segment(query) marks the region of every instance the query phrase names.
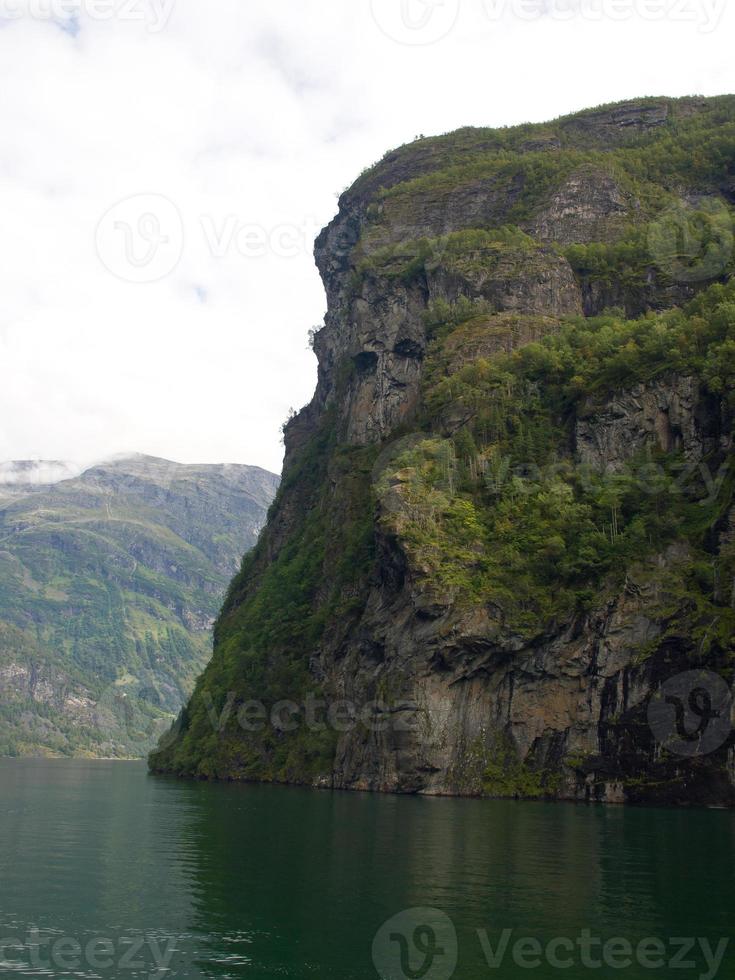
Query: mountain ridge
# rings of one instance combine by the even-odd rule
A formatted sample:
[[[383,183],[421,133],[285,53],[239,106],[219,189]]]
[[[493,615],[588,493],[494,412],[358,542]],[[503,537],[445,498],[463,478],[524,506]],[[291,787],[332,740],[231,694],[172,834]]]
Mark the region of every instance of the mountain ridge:
[[[78,468],[44,461],[16,461],[0,469],[0,752],[7,754],[80,754],[141,758],[177,710],[210,652],[210,629],[227,582],[244,552],[256,542],[279,478],[257,467],[230,465],[188,465],[137,454]]]

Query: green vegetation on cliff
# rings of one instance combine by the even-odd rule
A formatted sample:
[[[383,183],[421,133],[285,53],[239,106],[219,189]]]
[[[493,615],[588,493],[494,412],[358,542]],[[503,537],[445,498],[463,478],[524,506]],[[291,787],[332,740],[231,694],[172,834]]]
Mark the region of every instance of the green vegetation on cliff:
[[[492,331],[494,317],[479,317],[465,304],[466,322],[457,322],[458,311],[444,307],[447,326],[437,326],[437,309],[431,315],[432,330],[440,336],[430,346],[425,368],[424,408],[420,418],[428,438],[396,459],[397,473],[385,475],[382,490],[386,494],[391,480],[398,485],[401,507],[391,507],[385,520],[403,540],[437,592],[456,594],[458,602],[493,603],[510,626],[532,639],[595,602],[612,574],[616,588],[633,563],[678,541],[692,546],[681,592],[687,593],[697,620],[688,631],[695,639],[704,630],[710,644],[718,640],[727,648],[735,629],[730,590],[718,598],[715,582],[733,582],[732,555],[714,557],[705,550],[712,527],[721,523],[732,504],[732,463],[717,450],[692,465],[678,452],[667,452],[653,445],[610,473],[573,460],[574,425],[594,400],[602,404],[619,390],[673,376],[692,379],[726,410],[735,411],[735,283],[714,286],[684,309],[628,321],[613,316],[567,320],[551,335],[508,354],[472,360],[455,371],[448,370],[446,345],[465,329]]]
[[[638,195],[645,207],[657,213],[678,187],[694,187],[701,193],[720,189],[722,182],[732,176],[732,161],[735,154],[735,123],[732,96],[708,99],[649,99],[626,104],[637,117],[636,125],[628,125],[616,106],[604,106],[542,125],[528,125],[499,130],[465,129],[443,136],[424,139],[391,152],[382,162],[365,172],[348,194],[373,194],[382,200],[404,201],[407,210],[422,196],[439,202],[444,191],[457,194],[464,185],[488,181],[498,185],[499,195],[507,205],[507,221],[520,224],[574,172],[584,168],[611,173],[626,183],[626,189]],[[598,124],[600,117],[607,117],[603,126]]]
[[[170,765],[176,770],[205,776],[288,781],[303,773],[315,776],[328,767],[334,751],[333,732],[300,732],[295,739],[270,726],[249,736],[237,718],[239,707],[254,699],[269,707],[288,701],[303,706],[305,699],[322,693],[309,671],[309,657],[327,628],[346,628],[363,608],[366,593],[365,580],[374,558],[373,519],[370,476],[375,450],[338,444],[334,414],[330,412],[304,446],[297,463],[282,484],[272,512],[277,513],[284,499],[296,492],[298,503],[289,538],[270,560],[265,539],[244,559],[241,571],[232,584],[215,631],[217,655],[197,685],[190,707],[185,710],[175,730],[185,728],[188,737],[172,746]]]
[[[214,657],[171,734],[151,757],[152,770],[205,777],[284,781],[403,791],[582,796],[614,785],[619,746],[635,739],[636,776],[661,762],[640,715],[666,663],[705,665],[730,681],[735,663],[735,512],[733,508],[732,431],[735,412],[735,311],[733,207],[735,200],[735,98],[644,101],[593,110],[547,124],[500,131],[464,130],[394,150],[342,196],[339,214],[317,241],[316,256],[331,303],[325,326],[313,339],[321,370],[315,400],[286,427],[287,457],[282,485],[265,533],[233,584],[216,628]],[[272,710],[284,701],[301,706],[311,697],[383,705],[396,730],[274,725]],[[243,723],[255,701],[271,719],[256,730]],[[635,670],[638,701],[626,702]],[[666,785],[687,783],[672,767]],[[719,784],[723,762],[709,760]],[[592,761],[583,772],[573,759]]]

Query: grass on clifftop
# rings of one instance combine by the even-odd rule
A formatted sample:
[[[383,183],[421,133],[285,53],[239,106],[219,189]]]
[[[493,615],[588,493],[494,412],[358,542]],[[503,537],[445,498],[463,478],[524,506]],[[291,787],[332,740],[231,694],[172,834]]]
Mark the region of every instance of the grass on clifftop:
[[[703,189],[716,183],[729,174],[735,148],[735,95],[705,99],[640,99],[628,104],[643,110],[666,106],[669,116],[663,124],[641,132],[634,127],[622,127],[617,135],[604,128],[598,133],[588,122],[603,113],[621,108],[615,105],[603,106],[549,122],[497,129],[471,128],[415,141],[387,154],[381,162],[365,171],[348,193],[356,196],[367,190],[384,198],[410,198],[418,194],[435,195],[481,179],[495,179],[501,186],[510,172],[523,174],[521,195],[507,221],[519,221],[531,214],[534,204],[573,171],[587,165],[612,170],[634,190],[638,184],[644,202],[657,208],[667,191],[688,183]],[[388,187],[381,191],[381,175],[389,175]]]

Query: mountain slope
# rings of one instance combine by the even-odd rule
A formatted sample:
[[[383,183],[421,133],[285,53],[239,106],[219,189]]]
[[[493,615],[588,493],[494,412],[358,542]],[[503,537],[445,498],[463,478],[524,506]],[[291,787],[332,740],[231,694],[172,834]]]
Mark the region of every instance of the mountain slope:
[[[314,400],[287,426],[285,474],[268,527],[232,585],[215,632],[215,655],[170,736],[151,758],[152,770],[210,777],[283,781],[379,791],[658,802],[735,803],[731,724],[735,615],[735,519],[732,460],[735,395],[735,309],[733,211],[735,200],[735,97],[646,100],[593,109],[549,124],[501,130],[467,130],[403,147],[366,172],[342,198],[338,215],[317,241],[316,257],[330,303],[325,326],[314,338],[320,373]]]
[[[75,477],[63,464],[4,464],[0,474],[0,560],[0,753],[19,754],[43,752],[142,756],[189,693],[210,652],[210,628],[229,578],[237,568],[242,552],[254,545],[279,481],[272,473],[246,466],[189,466],[141,456],[100,464]]]

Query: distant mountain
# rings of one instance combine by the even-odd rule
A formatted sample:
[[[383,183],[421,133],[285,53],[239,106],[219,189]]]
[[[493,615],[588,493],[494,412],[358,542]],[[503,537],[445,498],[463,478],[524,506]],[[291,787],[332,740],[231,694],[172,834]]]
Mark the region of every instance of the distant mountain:
[[[211,653],[211,627],[228,583],[244,555],[255,543],[278,485],[278,477],[254,466],[184,465],[141,455],[101,463],[83,471],[65,462],[17,461],[0,464],[0,755],[69,754],[115,757],[143,756],[178,711]]]

